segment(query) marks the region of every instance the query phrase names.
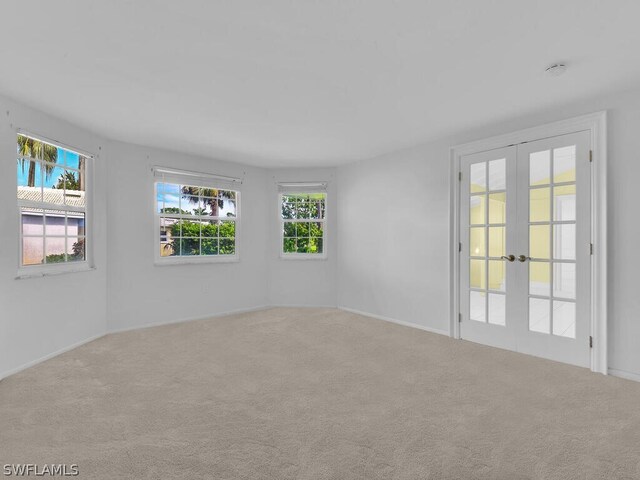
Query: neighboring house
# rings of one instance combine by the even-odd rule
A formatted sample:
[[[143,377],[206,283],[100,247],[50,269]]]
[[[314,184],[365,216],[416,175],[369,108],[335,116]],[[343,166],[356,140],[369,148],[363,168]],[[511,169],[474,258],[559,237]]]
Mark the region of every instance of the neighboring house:
[[[68,212],[65,231],[65,212],[49,209],[45,210],[36,208],[23,208],[21,221],[23,238],[22,247],[23,265],[30,265],[40,264],[44,262],[44,257],[50,255],[73,254],[72,245],[85,236],[85,213],[78,213]],[[57,189],[19,186],[17,192],[18,200],[56,205],[65,205],[65,190]],[[85,196],[83,191],[66,191],[66,206],[85,208]],[[46,248],[44,245],[43,238],[46,233]]]
[[[171,232],[171,227],[179,221],[178,219],[166,218],[161,219],[160,232],[160,255],[164,257],[165,256],[171,256],[175,254],[173,246],[173,238]]]

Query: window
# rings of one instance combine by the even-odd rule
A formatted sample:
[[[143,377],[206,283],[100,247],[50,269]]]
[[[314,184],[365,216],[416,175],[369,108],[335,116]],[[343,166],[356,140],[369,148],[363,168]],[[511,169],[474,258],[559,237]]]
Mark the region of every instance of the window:
[[[281,188],[280,199],[282,226],[281,231],[282,240],[281,245],[281,254],[285,257],[295,257],[322,258],[326,257],[325,227],[326,217],[326,191],[316,191],[310,184],[306,190],[299,188],[295,192],[295,187],[282,184]],[[323,183],[317,190],[326,188]]]
[[[19,134],[17,138],[17,200],[20,213],[20,265],[24,268],[34,268],[39,265],[55,265],[86,262],[87,242],[87,170],[92,157],[84,155],[30,136]]]
[[[211,182],[187,177],[182,179],[174,177],[171,182],[165,177],[156,184],[156,213],[158,233],[157,258],[160,262],[176,262],[201,259],[205,257],[209,259],[233,260],[238,258],[237,237],[237,224],[239,220],[239,207],[240,195],[238,191],[227,188],[219,188],[212,186]],[[183,180],[179,183],[173,183],[173,180]]]

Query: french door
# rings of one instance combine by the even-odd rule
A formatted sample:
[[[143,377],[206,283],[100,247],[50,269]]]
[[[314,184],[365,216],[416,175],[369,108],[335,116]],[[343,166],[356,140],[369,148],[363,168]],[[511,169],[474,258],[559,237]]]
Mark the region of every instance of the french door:
[[[464,339],[586,367],[590,366],[590,320],[591,204],[590,133],[585,131],[521,144],[461,157],[462,184],[460,191],[460,313],[460,336]]]

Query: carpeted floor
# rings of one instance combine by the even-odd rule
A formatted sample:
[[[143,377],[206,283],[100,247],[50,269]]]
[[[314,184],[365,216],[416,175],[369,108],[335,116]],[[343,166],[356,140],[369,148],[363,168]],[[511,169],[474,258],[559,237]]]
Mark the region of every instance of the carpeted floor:
[[[582,369],[473,344],[333,309],[273,309],[263,311],[110,335],[0,381],[0,466],[9,463],[78,463],[81,478],[120,479],[563,479],[640,479],[640,383],[594,374]]]

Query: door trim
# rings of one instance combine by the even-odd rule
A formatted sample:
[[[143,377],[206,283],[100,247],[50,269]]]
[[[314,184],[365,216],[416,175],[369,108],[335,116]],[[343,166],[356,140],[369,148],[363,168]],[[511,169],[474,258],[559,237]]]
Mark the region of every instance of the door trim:
[[[459,145],[450,147],[450,305],[450,337],[460,339],[459,317],[460,313],[460,268],[459,255],[460,233],[460,161],[462,156],[547,138],[583,131],[589,131],[592,151],[591,176],[591,236],[593,247],[591,267],[591,333],[593,345],[591,351],[591,370],[607,375],[608,371],[607,338],[607,181],[607,111],[588,114]]]

